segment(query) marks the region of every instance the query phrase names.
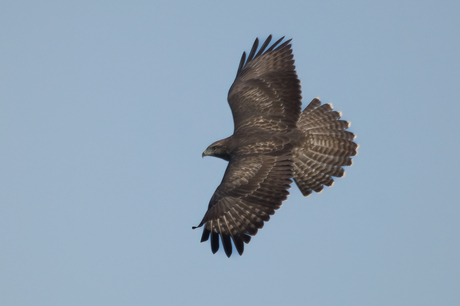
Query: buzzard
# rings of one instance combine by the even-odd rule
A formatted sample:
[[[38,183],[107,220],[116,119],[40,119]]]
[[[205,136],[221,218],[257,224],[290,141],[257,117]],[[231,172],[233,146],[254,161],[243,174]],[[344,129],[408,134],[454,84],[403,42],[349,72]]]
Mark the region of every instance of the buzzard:
[[[332,104],[322,104],[318,98],[313,99],[305,109],[301,112],[301,87],[295,69],[290,40],[282,42],[284,37],[269,46],[272,36],[270,35],[258,50],[259,42],[257,38],[248,56],[243,53],[235,79],[228,93],[228,101],[234,118],[234,133],[230,137],[214,142],[203,152],[202,156],[212,156],[224,159],[229,162],[222,181],[211,198],[208,209],[199,225],[193,229],[203,226],[202,242],[210,240],[212,253],[216,253],[219,248],[219,235],[225,252],[229,258],[232,253],[232,242],[241,256],[245,246],[277,209],[288,196],[292,178],[304,196],[310,195],[314,191],[320,193],[324,186],[332,186],[334,182],[332,177],[344,177],[343,167],[352,165],[351,157],[357,154],[358,145],[354,141],[355,135],[347,130],[351,126],[349,122],[341,120],[341,112],[333,111]]]

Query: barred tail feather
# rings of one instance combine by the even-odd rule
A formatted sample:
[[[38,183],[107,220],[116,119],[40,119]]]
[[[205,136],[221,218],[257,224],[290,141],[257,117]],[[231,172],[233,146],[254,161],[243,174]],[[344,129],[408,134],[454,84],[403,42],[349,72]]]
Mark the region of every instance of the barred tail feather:
[[[321,105],[321,101],[316,97],[302,112],[298,122],[297,126],[304,134],[306,138],[305,142],[293,150],[294,172],[294,180],[304,196],[310,195],[312,191],[319,192],[323,191],[323,186],[332,186],[334,182],[333,177],[342,177],[346,174],[342,167],[352,165],[352,161],[351,156],[356,156],[359,145],[352,141],[356,138],[353,133],[345,130],[351,126],[349,122],[341,120],[342,112],[333,111],[332,104],[325,104]]]

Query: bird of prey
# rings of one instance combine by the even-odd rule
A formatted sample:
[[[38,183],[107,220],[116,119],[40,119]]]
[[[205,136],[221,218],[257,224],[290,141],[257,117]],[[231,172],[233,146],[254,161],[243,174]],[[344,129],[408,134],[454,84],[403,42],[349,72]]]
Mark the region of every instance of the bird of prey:
[[[214,156],[229,162],[222,181],[211,198],[208,209],[199,225],[193,229],[203,226],[202,243],[210,238],[212,252],[216,253],[219,248],[219,235],[225,252],[229,258],[232,253],[232,241],[238,253],[242,255],[244,247],[270,218],[288,196],[292,178],[304,196],[310,195],[314,191],[320,193],[324,186],[333,186],[333,177],[344,177],[343,167],[352,165],[351,157],[357,154],[358,145],[353,141],[356,135],[346,130],[351,126],[349,122],[341,120],[341,112],[333,111],[332,104],[323,104],[315,97],[305,109],[301,112],[301,87],[295,69],[290,40],[283,41],[284,37],[269,46],[272,36],[270,35],[258,50],[259,42],[257,38],[248,56],[243,53],[235,79],[228,93],[228,101],[234,118],[234,133],[230,137],[214,142],[203,152],[202,156]]]

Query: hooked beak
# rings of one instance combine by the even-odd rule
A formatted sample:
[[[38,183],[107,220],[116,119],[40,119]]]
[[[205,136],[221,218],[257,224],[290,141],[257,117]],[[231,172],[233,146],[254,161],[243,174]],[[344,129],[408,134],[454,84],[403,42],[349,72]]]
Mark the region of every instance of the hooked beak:
[[[211,155],[208,149],[210,148],[207,148],[202,154],[202,158],[204,158],[206,156],[211,156]]]

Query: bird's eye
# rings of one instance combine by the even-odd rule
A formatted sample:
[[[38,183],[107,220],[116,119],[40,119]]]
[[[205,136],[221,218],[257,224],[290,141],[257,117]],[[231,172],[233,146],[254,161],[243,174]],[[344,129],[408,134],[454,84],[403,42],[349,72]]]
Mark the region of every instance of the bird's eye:
[[[211,149],[212,151],[216,151],[217,149],[217,147],[216,146],[212,146]]]

